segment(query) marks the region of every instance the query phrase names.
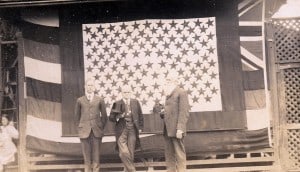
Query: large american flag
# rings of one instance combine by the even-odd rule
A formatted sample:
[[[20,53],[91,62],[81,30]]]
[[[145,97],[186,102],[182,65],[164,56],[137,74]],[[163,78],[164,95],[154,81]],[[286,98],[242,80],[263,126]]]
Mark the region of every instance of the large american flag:
[[[109,110],[113,102],[121,98],[121,88],[126,85],[131,86],[133,91],[133,97],[137,98],[141,103],[144,113],[149,113],[152,109],[155,102],[163,102],[164,98],[163,87],[164,77],[171,71],[176,71],[179,77],[180,86],[187,90],[191,107],[191,112],[202,111],[213,111],[222,110],[217,50],[215,19],[213,16],[209,18],[175,19],[169,20],[142,20],[125,22],[92,24],[83,24],[82,28],[83,32],[84,65],[85,69],[85,78],[94,78],[96,83],[96,94],[104,97]]]

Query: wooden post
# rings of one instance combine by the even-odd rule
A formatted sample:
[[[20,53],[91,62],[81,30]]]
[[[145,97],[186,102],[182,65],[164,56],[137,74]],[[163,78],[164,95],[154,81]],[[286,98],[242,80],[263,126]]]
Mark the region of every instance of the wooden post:
[[[1,55],[0,62],[0,108],[2,111],[2,107],[4,98],[4,92],[3,77],[3,68],[2,64],[3,66],[2,61],[3,60],[2,53],[2,36],[0,36],[0,57]]]
[[[15,35],[17,35],[18,55],[18,81],[17,98],[18,96],[17,102],[18,106],[19,128],[20,135],[19,142],[19,149],[18,164],[19,166],[18,171],[21,172],[27,172],[27,168],[26,141],[26,116],[26,110],[24,94],[25,73],[24,66],[24,50],[23,52],[24,46],[22,34],[19,32]]]
[[[153,162],[153,158],[148,158],[148,164],[149,164],[151,165],[148,165],[148,169],[147,172],[154,172],[154,167],[152,165],[154,161]]]
[[[269,90],[268,73],[268,68],[266,52],[266,19],[265,14],[266,14],[265,10],[266,6],[266,2],[267,1],[263,0],[262,5],[263,5],[262,10],[262,31],[263,29],[262,36],[262,44],[263,52],[262,50],[263,56],[263,60],[264,66],[263,71],[264,79],[264,83],[265,89],[264,87],[266,99],[266,107],[268,118],[268,133],[270,147],[272,142],[271,133],[271,127],[270,125],[272,117],[271,116],[271,100]]]
[[[278,68],[276,63],[275,50],[273,36],[273,29],[271,21],[268,21],[268,23],[266,23],[267,29],[266,27],[267,37],[267,48],[269,64],[270,83],[271,99],[271,110],[272,118],[273,138],[273,143],[274,143],[273,147],[274,149],[275,163],[274,165],[276,169],[276,171],[281,171],[280,154],[280,141],[282,129],[280,123],[279,101],[280,97],[278,92],[278,88],[277,86],[278,82],[277,78]]]

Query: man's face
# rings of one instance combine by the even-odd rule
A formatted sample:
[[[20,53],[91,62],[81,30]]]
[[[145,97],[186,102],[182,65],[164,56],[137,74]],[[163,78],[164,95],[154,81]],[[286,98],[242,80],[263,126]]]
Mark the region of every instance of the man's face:
[[[123,90],[122,95],[124,99],[129,99],[131,97],[131,93],[128,91],[124,91]]]
[[[129,99],[131,96],[131,92],[129,88],[124,88],[122,91],[122,95],[124,99]]]
[[[166,79],[165,83],[164,88],[165,93],[168,95],[173,91],[176,86],[176,82],[170,79]]]
[[[92,81],[88,81],[85,86],[86,92],[89,94],[93,93],[95,89],[94,83]]]

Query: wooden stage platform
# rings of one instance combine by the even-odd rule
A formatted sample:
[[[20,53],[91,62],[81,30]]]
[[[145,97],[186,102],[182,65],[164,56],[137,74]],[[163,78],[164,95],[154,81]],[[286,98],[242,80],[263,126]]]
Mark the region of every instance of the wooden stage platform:
[[[275,159],[274,152],[272,148],[267,148],[254,151],[244,152],[238,152],[226,154],[212,154],[206,157],[188,157],[187,166],[188,169],[187,172],[256,172],[275,172],[280,171],[275,164]],[[84,167],[82,157],[68,157],[58,156],[51,154],[42,154],[30,152],[28,154],[27,171],[32,172],[44,171],[63,172],[82,172]],[[135,165],[138,172],[165,172],[165,163],[163,158],[154,158],[142,158],[136,159]],[[118,172],[123,172],[124,170],[121,161],[117,160],[113,162],[101,162],[101,172],[109,172],[113,171]]]

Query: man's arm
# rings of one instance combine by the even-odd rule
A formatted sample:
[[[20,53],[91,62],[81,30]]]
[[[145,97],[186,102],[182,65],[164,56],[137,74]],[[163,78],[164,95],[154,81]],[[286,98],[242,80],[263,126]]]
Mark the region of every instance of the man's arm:
[[[114,110],[116,106],[116,102],[115,104],[114,102],[110,112],[109,119],[110,121],[115,122],[116,122],[116,113],[112,110]]]
[[[76,122],[80,123],[79,122],[81,117],[81,106],[79,98],[78,98],[75,105],[75,110],[74,115],[75,113],[75,118]]]
[[[178,102],[179,108],[178,106],[179,113],[177,126],[177,130],[182,130],[180,131],[185,132],[186,130],[186,124],[188,120],[189,116],[189,105],[187,92],[183,91],[181,93],[180,91],[179,98],[179,104]]]
[[[101,99],[100,102],[100,107],[101,119],[103,126],[105,126],[107,122],[107,116],[106,107],[105,103],[103,99]]]
[[[144,120],[141,106],[140,105],[139,101],[137,101],[138,112],[139,116],[138,115],[139,119],[139,126],[140,130],[143,130],[144,126]]]

